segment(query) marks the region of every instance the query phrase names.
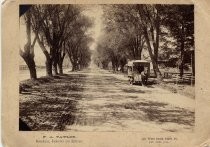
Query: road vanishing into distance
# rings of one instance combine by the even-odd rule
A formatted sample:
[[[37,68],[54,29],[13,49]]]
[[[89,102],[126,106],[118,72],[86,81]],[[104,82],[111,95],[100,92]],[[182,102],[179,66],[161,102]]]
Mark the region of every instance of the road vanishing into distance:
[[[20,118],[30,126],[32,130],[53,131],[61,130],[62,131],[128,131],[151,132],[192,132],[194,128],[194,124],[195,100],[182,95],[159,88],[156,84],[150,84],[146,86],[133,85],[129,85],[126,76],[114,74],[108,71],[96,68],[88,68],[88,69],[76,72],[66,72],[66,74],[53,78],[42,78],[30,86],[25,86],[25,92],[20,94]],[[23,80],[26,75],[25,76],[21,75]],[[28,85],[24,81],[23,84]]]

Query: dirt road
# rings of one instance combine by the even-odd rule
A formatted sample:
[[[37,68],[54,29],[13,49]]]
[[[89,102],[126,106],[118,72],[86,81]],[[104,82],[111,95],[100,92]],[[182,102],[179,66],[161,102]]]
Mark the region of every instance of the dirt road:
[[[20,117],[34,130],[54,130],[77,131],[123,131],[158,132],[172,132],[193,131],[194,125],[194,109],[195,101],[187,97],[158,88],[156,85],[150,85],[146,87],[142,86],[129,85],[125,77],[116,75],[100,69],[93,68],[84,71],[68,73],[67,75],[59,76],[53,79],[40,79],[38,83],[34,84],[25,89],[28,91],[20,95]]]

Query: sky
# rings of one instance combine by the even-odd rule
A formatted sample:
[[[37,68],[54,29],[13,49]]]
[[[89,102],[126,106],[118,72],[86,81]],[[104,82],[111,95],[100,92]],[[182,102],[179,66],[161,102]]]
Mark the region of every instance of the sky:
[[[94,40],[95,41],[91,44],[90,49],[93,50],[95,49],[98,39],[101,36],[102,32],[103,25],[102,22],[102,17],[103,13],[102,6],[100,5],[89,5],[87,9],[83,14],[93,19],[94,20],[94,24],[92,28],[89,30],[92,34],[92,36]]]
[[[91,50],[95,50],[99,36],[102,34],[102,30],[103,26],[102,21],[103,10],[101,6],[99,5],[85,5],[84,8],[83,14],[92,19],[94,24],[93,24],[92,28],[90,28],[88,33],[90,33],[94,41],[90,44],[90,48]],[[44,65],[45,63],[45,57],[40,48],[38,44],[39,43],[36,43],[34,49],[35,56],[34,59],[36,63],[36,65]],[[26,26],[25,26],[23,17],[21,17],[20,20],[20,42],[20,48],[23,50],[25,44],[27,40],[26,39]],[[21,56],[19,61],[21,65],[25,65],[25,63]],[[34,37],[34,35],[32,35],[32,40]]]

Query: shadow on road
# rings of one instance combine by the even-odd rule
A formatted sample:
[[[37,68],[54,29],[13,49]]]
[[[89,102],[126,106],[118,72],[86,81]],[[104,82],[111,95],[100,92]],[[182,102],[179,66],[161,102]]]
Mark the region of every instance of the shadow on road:
[[[180,124],[190,126],[194,126],[194,112],[188,110],[183,108],[175,107],[169,105],[165,103],[156,102],[152,101],[143,101],[145,102],[140,102],[134,103],[136,102],[128,103],[124,103],[120,105],[117,104],[113,105],[109,105],[106,107],[110,107],[121,110],[121,112],[118,112],[118,118],[123,119],[129,119],[128,117],[124,118],[123,117],[123,113],[126,112],[125,109],[133,110],[137,111],[142,112],[144,113],[144,117],[142,117],[142,120],[145,121],[151,121],[155,122],[159,124],[168,123],[166,122]],[[132,115],[132,118],[135,119],[139,119],[138,115]],[[121,113],[121,117],[120,115]]]
[[[178,104],[174,105],[172,99],[175,100],[179,96],[172,95],[175,96],[171,99],[162,99],[162,95],[169,96],[167,92],[165,93],[159,89],[153,87],[154,81],[149,82],[148,86],[141,86],[129,85],[127,81],[118,79],[108,74],[97,73],[93,73],[89,71],[85,72],[71,73],[67,75],[59,75],[53,78],[48,78],[44,77],[39,79],[36,81],[29,80],[25,81],[20,84],[24,91],[20,95],[20,118],[34,131],[61,131],[72,130],[79,131],[84,130],[93,131],[110,130],[108,131],[130,130],[138,131],[142,128],[149,130],[148,125],[153,127],[157,130],[165,131],[190,130],[193,128],[195,119],[194,116],[194,111]],[[172,127],[168,128],[169,122]],[[179,130],[175,128],[179,126]]]
[[[81,97],[80,92],[83,92],[83,87],[85,75],[77,75],[79,74],[73,75],[67,75],[57,76],[53,78],[41,78],[36,81],[32,81],[28,80],[22,83],[22,87],[28,92],[20,94],[22,99],[20,102],[20,118],[24,120],[30,127],[34,131],[39,130],[64,130],[66,125],[70,125],[74,123],[75,118],[75,114],[77,110],[77,105],[78,101]]]

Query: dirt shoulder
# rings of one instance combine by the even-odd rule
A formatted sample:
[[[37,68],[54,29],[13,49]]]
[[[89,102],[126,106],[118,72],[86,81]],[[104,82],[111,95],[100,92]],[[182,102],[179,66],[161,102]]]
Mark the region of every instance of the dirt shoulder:
[[[186,96],[190,98],[195,99],[195,86],[188,85],[184,84],[180,84],[168,83],[163,82],[159,84],[156,85],[162,88],[170,91],[174,93],[178,93],[182,95]]]
[[[146,86],[156,86],[164,89],[169,91],[173,93],[178,93],[182,95],[186,96],[190,98],[195,99],[195,87],[194,85],[190,85],[185,83],[167,82],[163,81],[159,83],[157,81],[155,78],[149,78],[148,85]],[[111,71],[108,72],[111,74],[115,77],[120,80],[128,80],[127,75],[124,73],[114,73]]]
[[[82,89],[84,75],[80,75],[79,79],[77,75],[62,75],[58,76],[54,76],[53,78],[47,77],[42,77],[36,80],[25,80],[20,82],[20,96],[19,107],[20,105],[19,111],[20,117],[33,131],[40,130],[63,130],[66,124],[71,124],[74,116],[73,114],[76,110],[76,102],[82,97],[78,94]]]

